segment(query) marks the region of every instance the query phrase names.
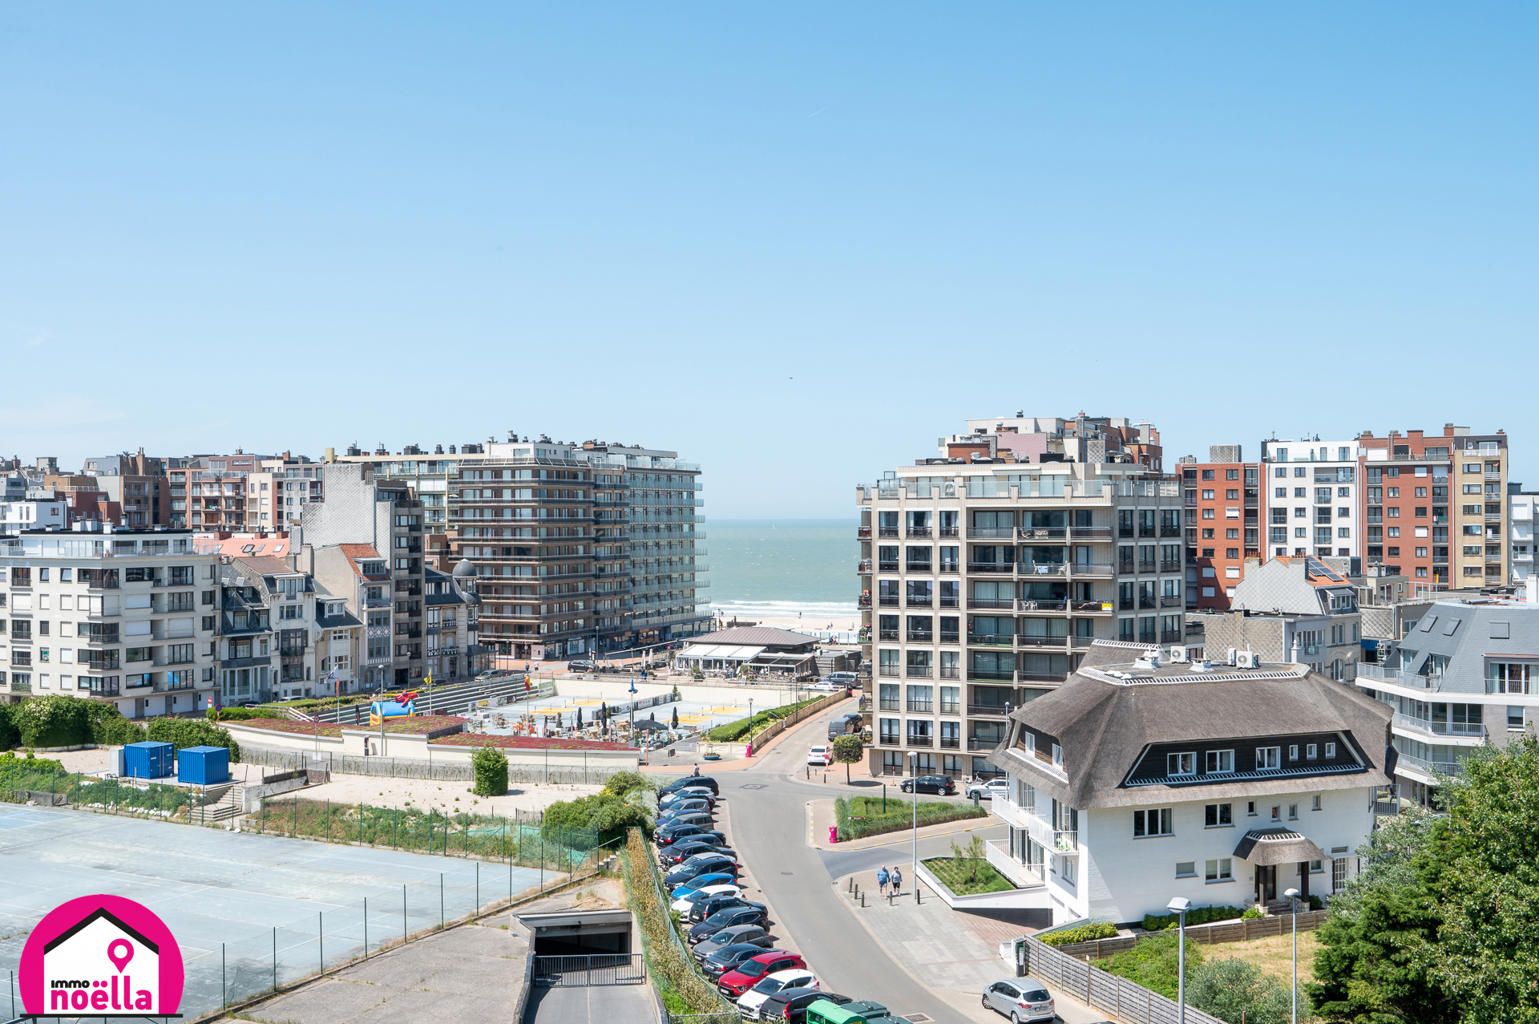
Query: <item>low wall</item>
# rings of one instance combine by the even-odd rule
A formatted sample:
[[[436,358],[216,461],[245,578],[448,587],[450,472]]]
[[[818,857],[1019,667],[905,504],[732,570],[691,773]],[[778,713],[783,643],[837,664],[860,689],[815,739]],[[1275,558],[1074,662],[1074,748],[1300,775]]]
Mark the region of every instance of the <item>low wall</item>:
[[[242,762],[285,770],[314,769],[335,773],[386,777],[462,781],[473,778],[470,756],[476,748],[432,746],[433,759],[410,757],[383,757],[346,754],[323,746],[318,759],[313,748],[301,750],[261,746],[241,738]],[[509,782],[518,785],[559,784],[599,784],[618,771],[635,770],[638,763],[636,751],[549,750],[548,758],[543,750],[504,749],[509,761]]]
[[[1015,889],[998,892],[970,895],[956,895],[920,861],[917,868],[919,877],[939,898],[954,910],[969,911],[1004,909],[1046,909],[1049,905],[1049,898],[1045,886],[1038,886],[1033,889]]]
[[[791,715],[777,721],[755,735],[754,742],[756,752],[766,746],[774,739],[789,729],[811,717],[817,716],[849,698],[846,691],[837,691],[821,698]],[[824,737],[819,737],[819,741],[826,741]]]

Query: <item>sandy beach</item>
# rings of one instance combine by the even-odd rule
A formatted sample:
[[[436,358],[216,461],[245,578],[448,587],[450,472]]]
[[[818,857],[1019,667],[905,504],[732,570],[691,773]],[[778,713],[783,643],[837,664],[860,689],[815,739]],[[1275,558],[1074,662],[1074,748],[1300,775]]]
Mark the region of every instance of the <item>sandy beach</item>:
[[[736,614],[739,625],[752,624],[791,630],[820,636],[825,633],[850,634],[851,641],[860,628],[860,617],[857,609],[852,607],[847,611],[834,611],[825,607],[817,607],[803,611],[770,609],[738,610]],[[719,627],[731,625],[732,619],[730,615],[723,619],[717,609]]]

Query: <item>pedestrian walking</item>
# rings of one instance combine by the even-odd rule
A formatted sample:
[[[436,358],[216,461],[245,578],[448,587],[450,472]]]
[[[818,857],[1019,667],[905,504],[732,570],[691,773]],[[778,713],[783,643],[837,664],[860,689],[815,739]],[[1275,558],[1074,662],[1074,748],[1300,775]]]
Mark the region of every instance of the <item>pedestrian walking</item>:
[[[876,876],[880,894],[885,897],[890,878],[888,870],[885,866],[880,866],[877,872]]]
[[[902,875],[900,868],[894,867],[891,872],[890,877],[890,882],[894,895],[901,894]]]

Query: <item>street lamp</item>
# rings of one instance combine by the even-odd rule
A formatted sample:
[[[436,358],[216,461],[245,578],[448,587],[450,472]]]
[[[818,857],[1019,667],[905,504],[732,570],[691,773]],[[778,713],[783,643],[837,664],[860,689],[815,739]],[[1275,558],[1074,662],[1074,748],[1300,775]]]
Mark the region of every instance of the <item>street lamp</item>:
[[[1185,1024],[1185,1012],[1186,1006],[1184,994],[1185,982],[1185,957],[1184,953],[1185,943],[1184,934],[1186,915],[1191,905],[1190,900],[1184,897],[1173,897],[1167,905],[1167,909],[1178,915],[1179,936],[1178,941],[1178,1024]]]
[[[911,877],[913,881],[916,903],[919,902],[919,877],[917,873],[917,800],[918,795],[917,776],[917,767],[918,755],[916,751],[910,750],[908,754],[912,784],[913,803],[912,846],[912,856]]]
[[[1291,1011],[1290,1018],[1291,1024],[1297,1024],[1298,1018],[1297,950],[1297,922],[1298,902],[1301,892],[1296,888],[1288,888],[1283,895],[1289,899],[1291,907],[1292,929],[1292,968],[1291,991]]]
[[[752,696],[748,700],[749,718],[749,737],[747,745],[747,752],[748,756],[752,756],[755,727],[753,706],[754,702]]]

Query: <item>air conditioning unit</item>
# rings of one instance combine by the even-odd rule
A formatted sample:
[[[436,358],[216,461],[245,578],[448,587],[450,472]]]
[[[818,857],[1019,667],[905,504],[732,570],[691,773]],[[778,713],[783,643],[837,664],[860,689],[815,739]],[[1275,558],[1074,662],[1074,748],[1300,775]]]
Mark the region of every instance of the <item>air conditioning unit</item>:
[[[1172,645],[1169,649],[1169,658],[1172,663],[1185,663],[1189,660],[1187,647],[1180,645]]]
[[[1258,655],[1252,651],[1247,650],[1237,652],[1235,664],[1240,668],[1247,669],[1257,669],[1260,665],[1260,660]]]

